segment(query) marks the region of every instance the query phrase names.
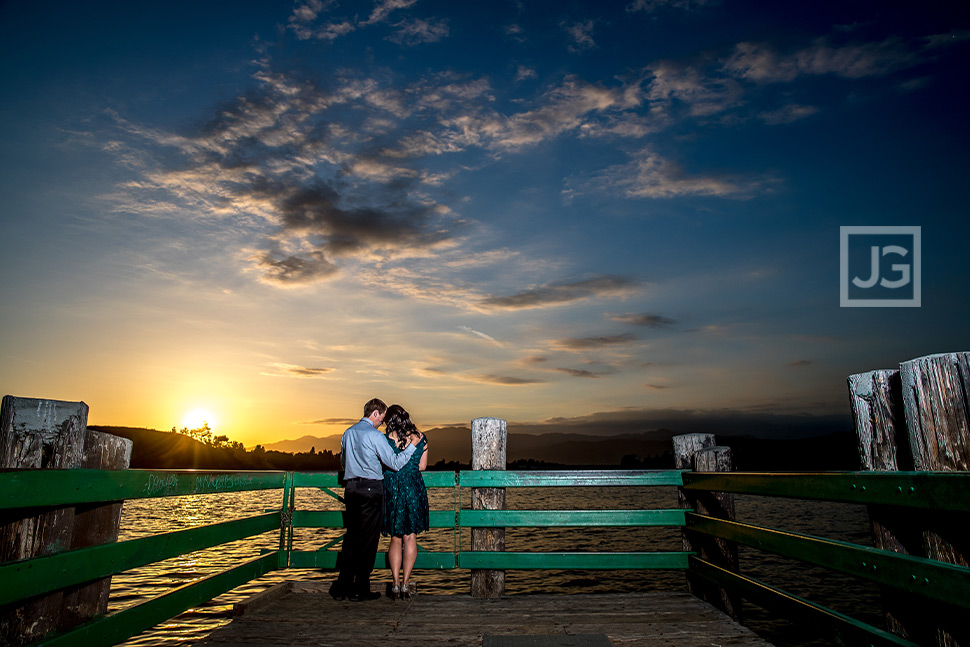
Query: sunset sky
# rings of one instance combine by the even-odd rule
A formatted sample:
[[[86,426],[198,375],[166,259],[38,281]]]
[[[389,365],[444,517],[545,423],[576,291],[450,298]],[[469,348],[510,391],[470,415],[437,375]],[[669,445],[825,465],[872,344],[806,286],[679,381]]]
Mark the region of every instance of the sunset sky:
[[[423,429],[492,415],[516,422],[615,420],[617,432],[646,430],[652,416],[849,415],[846,376],[933,353],[968,350],[968,176],[970,172],[970,4],[957,2],[751,2],[738,0],[504,1],[376,0],[85,2],[0,2],[0,151],[1,387],[4,394],[88,402],[92,424],[172,428],[205,416],[215,431],[247,444],[340,432],[373,395],[405,406]],[[921,307],[840,307],[840,226],[921,226]]]

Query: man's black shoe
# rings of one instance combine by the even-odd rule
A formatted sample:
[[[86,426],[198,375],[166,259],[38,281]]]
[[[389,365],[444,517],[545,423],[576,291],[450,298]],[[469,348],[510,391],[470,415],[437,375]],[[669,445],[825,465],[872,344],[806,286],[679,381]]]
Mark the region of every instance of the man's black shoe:
[[[354,602],[365,601],[370,601],[378,599],[381,597],[381,593],[374,591],[366,591],[368,592],[353,593],[349,596],[349,600]]]
[[[334,600],[340,601],[345,600],[347,596],[345,594],[342,588],[334,584],[329,588],[329,593]]]

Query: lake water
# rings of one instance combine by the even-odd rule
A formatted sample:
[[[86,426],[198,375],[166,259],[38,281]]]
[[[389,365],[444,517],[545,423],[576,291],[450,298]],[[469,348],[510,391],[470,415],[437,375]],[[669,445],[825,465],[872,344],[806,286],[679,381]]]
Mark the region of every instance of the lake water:
[[[123,540],[239,518],[279,509],[282,499],[282,490],[136,500],[125,502],[119,538]],[[877,626],[882,626],[878,592],[874,586],[840,574],[742,547],[740,554],[741,572]],[[122,609],[259,555],[262,548],[277,549],[279,540],[278,531],[119,574],[113,577],[109,611]],[[871,546],[867,515],[863,506],[748,496],[738,496],[736,506],[739,521]],[[510,528],[506,534],[507,551],[657,551],[681,549],[680,530],[662,528]],[[685,590],[685,574],[679,571],[506,571],[507,595],[538,593],[570,594],[581,593]],[[232,605],[283,580],[331,580],[334,574],[317,570],[291,569],[272,572],[126,641],[125,645],[164,647],[189,644],[230,621]],[[628,487],[624,488],[508,488],[507,507],[511,509],[645,509],[678,507],[675,487]],[[778,647],[821,647],[830,643],[771,616],[756,606],[744,603],[745,624]],[[466,594],[469,590],[469,570],[417,570],[412,578],[422,593]],[[340,535],[339,531],[327,529],[295,529],[294,548],[312,551]],[[320,490],[302,488],[297,491],[298,509],[340,510],[341,504]],[[427,550],[452,551],[455,539],[451,529],[434,529],[419,536],[419,545]],[[453,509],[451,490],[431,489],[431,509]],[[377,583],[389,580],[387,571],[376,570],[372,579]],[[460,539],[465,550],[471,545],[469,530]],[[469,491],[462,491],[462,505],[467,508],[471,499]]]

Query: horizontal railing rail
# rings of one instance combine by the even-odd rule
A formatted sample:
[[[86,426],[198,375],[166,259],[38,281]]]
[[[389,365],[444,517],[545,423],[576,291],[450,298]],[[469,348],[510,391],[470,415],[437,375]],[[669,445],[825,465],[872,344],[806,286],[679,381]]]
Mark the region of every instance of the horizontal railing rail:
[[[849,575],[901,593],[905,596],[946,604],[946,608],[970,608],[970,568],[934,560],[856,544],[747,524],[688,512],[685,518],[687,531],[746,546]],[[970,512],[970,472],[905,472],[711,473],[684,472],[684,490],[693,493],[718,492],[881,506],[896,510],[902,519],[911,513],[926,511],[948,515]],[[727,589],[772,612],[826,631],[837,644],[851,645],[915,647],[916,643],[793,594],[781,588],[720,567],[693,555],[689,560],[688,571]]]
[[[282,489],[287,472],[257,471],[137,470],[43,469],[45,470],[0,470],[0,510],[6,520],[25,519],[51,508],[138,499]],[[0,564],[0,606],[14,607],[36,597],[200,550],[210,549],[235,541],[249,539],[268,532],[280,532],[283,521],[281,510],[269,513],[138,538],[60,552],[34,558]],[[113,645],[172,617],[282,566],[282,552],[272,551],[129,607],[95,619],[73,629],[43,638],[37,645]]]
[[[687,529],[837,571],[909,593],[970,609],[970,569],[925,558],[912,556],[851,543],[717,519],[689,513],[687,517]]]
[[[851,503],[887,505],[945,511],[970,511],[970,472],[885,472],[830,472],[774,473],[718,472],[705,473],[689,472],[683,474],[683,487],[688,490],[700,490]]]
[[[833,644],[866,647],[920,647],[919,645],[889,632],[791,593],[783,592],[756,579],[733,572],[696,557],[691,557],[689,561],[690,572],[725,587],[739,592],[744,598],[780,616],[812,628],[818,633],[832,636]]]
[[[5,583],[0,589],[0,606],[38,595],[91,581],[188,553],[251,537],[271,531],[278,531],[280,527],[280,512],[267,514],[123,541],[72,550],[32,559],[0,564],[0,581]]]
[[[451,510],[430,510],[429,520],[431,528],[452,528],[456,533],[472,528],[553,527],[620,527],[683,526],[685,510],[679,509],[639,510],[469,510],[461,508],[460,489],[475,487],[531,488],[538,487],[587,487],[676,486],[681,484],[681,472],[677,470],[630,471],[626,470],[577,470],[573,471],[494,471],[424,472],[424,482],[428,488],[457,488]],[[575,568],[604,569],[687,569],[688,551],[621,552],[507,552],[495,553],[464,550],[458,534],[452,551],[419,550],[415,567],[435,569],[570,569]],[[336,540],[319,550],[287,550],[289,567],[316,568],[336,568],[336,550],[325,550],[336,544]],[[297,511],[293,515],[293,528],[343,528],[342,514],[334,511]],[[326,489],[339,484],[336,473],[301,473],[294,476],[294,486]],[[386,552],[377,552],[375,567],[387,566]]]
[[[82,469],[26,469],[0,471],[0,510],[61,506],[145,498],[274,489],[283,487],[285,472],[252,472],[173,470],[104,470]]]

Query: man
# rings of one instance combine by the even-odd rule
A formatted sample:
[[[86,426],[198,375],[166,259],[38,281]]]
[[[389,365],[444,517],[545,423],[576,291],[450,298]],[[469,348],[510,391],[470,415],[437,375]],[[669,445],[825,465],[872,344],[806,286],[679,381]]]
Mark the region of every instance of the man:
[[[370,574],[374,566],[380,535],[383,511],[383,486],[382,463],[395,472],[407,463],[420,443],[426,442],[423,436],[415,439],[398,455],[377,429],[383,422],[388,405],[375,397],[364,405],[364,418],[345,431],[341,439],[341,461],[344,469],[345,489],[345,521],[346,531],[338,560],[339,576],[330,589],[331,596],[336,600],[366,601],[380,598],[382,593],[370,591]]]

